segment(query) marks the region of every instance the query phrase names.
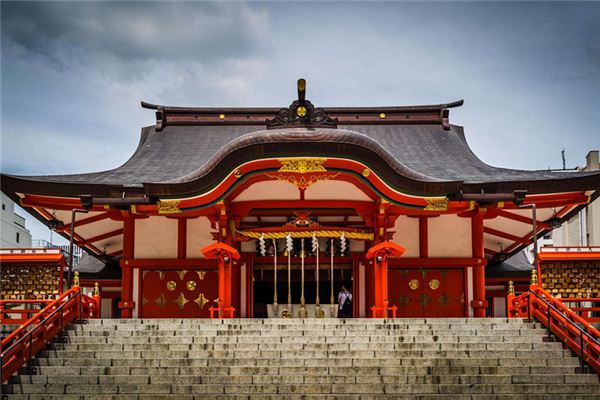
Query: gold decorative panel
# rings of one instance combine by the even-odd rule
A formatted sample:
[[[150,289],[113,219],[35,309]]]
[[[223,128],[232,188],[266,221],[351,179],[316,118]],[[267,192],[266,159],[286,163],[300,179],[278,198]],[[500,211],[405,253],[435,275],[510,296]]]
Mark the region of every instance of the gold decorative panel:
[[[429,281],[429,285],[430,289],[435,290],[439,288],[440,284],[439,280],[435,279],[433,279]]]
[[[571,298],[596,297],[600,297],[600,262],[596,261],[580,261],[576,262],[543,263],[541,266],[541,281],[542,287],[556,296]]]
[[[9,265],[3,264],[0,269],[0,298],[8,300],[25,299],[48,299],[58,296],[60,289],[60,267],[56,265]]]
[[[411,290],[415,290],[419,288],[419,281],[417,279],[413,279],[409,282],[409,286]]]
[[[298,173],[323,172],[327,171],[323,164],[328,159],[324,158],[292,158],[288,159],[281,159],[279,160],[282,165],[278,172],[291,172]]]

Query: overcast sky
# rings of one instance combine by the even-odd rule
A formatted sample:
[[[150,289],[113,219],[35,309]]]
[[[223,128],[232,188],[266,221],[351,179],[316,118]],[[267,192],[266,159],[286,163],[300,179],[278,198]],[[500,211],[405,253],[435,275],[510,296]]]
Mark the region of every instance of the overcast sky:
[[[562,147],[566,148],[567,166],[582,165],[588,150],[600,148],[600,3],[215,3],[184,2],[80,3],[1,3],[1,130],[1,169],[6,174],[47,174],[91,172],[120,166],[135,151],[141,126],[154,124],[153,111],[140,109],[139,100],[171,105],[212,106],[287,106],[295,96],[295,80],[300,77],[308,79],[307,96],[316,106],[349,106],[435,104],[465,99],[465,106],[451,110],[450,122],[464,126],[470,146],[483,161],[496,166],[530,169],[560,168]],[[28,217],[34,238],[49,238],[49,232]]]

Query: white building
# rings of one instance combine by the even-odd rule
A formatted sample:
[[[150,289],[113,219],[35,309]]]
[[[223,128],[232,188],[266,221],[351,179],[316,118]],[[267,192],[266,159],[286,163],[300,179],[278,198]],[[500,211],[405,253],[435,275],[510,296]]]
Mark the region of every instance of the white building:
[[[582,209],[579,213],[563,224],[552,232],[553,246],[600,246],[600,198],[598,198]],[[586,166],[578,168],[581,171],[600,171],[599,150],[594,150],[589,152],[586,158]]]
[[[31,248],[32,243],[30,231],[25,226],[25,218],[15,213],[15,203],[3,193],[1,193],[1,216],[0,239],[0,248]]]

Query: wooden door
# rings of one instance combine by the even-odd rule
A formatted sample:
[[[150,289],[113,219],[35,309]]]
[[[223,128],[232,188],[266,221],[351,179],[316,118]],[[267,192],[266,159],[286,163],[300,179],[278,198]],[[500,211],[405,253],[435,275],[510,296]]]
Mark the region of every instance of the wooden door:
[[[215,301],[218,296],[218,274],[216,270],[145,270],[142,274],[140,289],[142,294],[142,317],[147,318],[209,318],[209,307],[217,305]]]
[[[465,317],[464,298],[464,269],[405,268],[407,269],[390,269],[388,273],[388,292],[391,305],[398,306],[398,317]]]

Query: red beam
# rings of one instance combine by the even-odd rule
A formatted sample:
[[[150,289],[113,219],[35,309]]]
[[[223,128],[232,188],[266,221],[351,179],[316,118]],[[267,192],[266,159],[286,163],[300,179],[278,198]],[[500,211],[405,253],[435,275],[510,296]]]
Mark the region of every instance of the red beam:
[[[212,269],[217,268],[218,264],[216,260],[200,259],[186,259],[182,260],[176,259],[133,259],[129,260],[121,260],[121,267],[126,263],[127,267],[132,267],[146,269],[171,269],[194,268],[208,268]]]
[[[85,241],[81,244],[85,246],[92,243],[102,240],[110,238],[115,236],[120,235],[124,232],[122,228],[116,230],[99,235],[85,240]]]
[[[499,210],[496,212],[497,216],[505,218],[524,223],[529,225],[533,225],[533,219],[528,217],[516,214],[503,210]],[[537,221],[537,227],[546,229],[549,225],[544,222],[540,221]]]
[[[514,235],[488,227],[484,227],[483,232],[491,235],[507,239],[516,242],[522,243],[526,243],[526,239],[522,238],[518,236]]]
[[[111,213],[109,212],[105,212],[100,214],[83,219],[75,221],[74,226],[78,227],[110,218]],[[70,231],[70,225],[65,225],[63,226],[58,228],[57,231],[66,232]]]
[[[430,267],[451,268],[472,266],[480,264],[479,260],[476,258],[403,258],[390,258],[388,265],[390,267],[412,267],[416,268],[425,267]],[[485,260],[483,260],[484,264]]]
[[[290,214],[290,210],[307,209],[354,209],[358,215],[373,214],[375,211],[374,203],[369,201],[356,201],[334,200],[268,200],[264,201],[247,201],[232,203],[230,207],[230,211],[232,215],[242,217],[248,215],[252,210],[269,209],[284,210],[286,215]]]

